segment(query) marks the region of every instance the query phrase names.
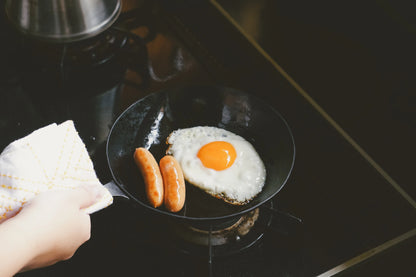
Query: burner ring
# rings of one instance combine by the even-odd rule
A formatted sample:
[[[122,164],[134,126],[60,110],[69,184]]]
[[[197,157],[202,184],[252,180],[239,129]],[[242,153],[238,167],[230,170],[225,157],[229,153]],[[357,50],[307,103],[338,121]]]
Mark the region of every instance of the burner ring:
[[[175,233],[184,240],[193,243],[200,245],[208,246],[211,239],[211,246],[222,245],[228,243],[240,240],[241,237],[247,234],[254,225],[259,216],[259,209],[256,209],[242,216],[234,223],[226,228],[214,230],[211,231],[198,228],[188,224],[180,225],[175,226]]]
[[[258,243],[271,224],[273,218],[271,214],[263,209],[259,208],[245,214],[227,226],[219,229],[218,226],[212,226],[211,230],[202,229],[190,224],[176,222],[172,222],[171,228],[173,237],[176,238],[174,247],[186,254],[193,255],[206,255],[209,248],[212,247],[212,257],[221,256],[232,255],[243,251]],[[264,204],[273,207],[272,202]]]

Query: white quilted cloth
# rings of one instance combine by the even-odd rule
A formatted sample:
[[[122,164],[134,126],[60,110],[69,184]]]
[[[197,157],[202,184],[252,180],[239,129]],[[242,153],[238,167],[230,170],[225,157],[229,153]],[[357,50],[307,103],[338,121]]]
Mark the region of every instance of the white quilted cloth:
[[[68,190],[83,185],[101,186],[105,192],[103,196],[93,205],[84,210],[88,213],[93,213],[110,205],[113,201],[111,194],[103,187],[97,177],[91,160],[84,144],[78,134],[72,121],[66,121],[61,124],[52,124],[37,130],[25,137],[15,141],[8,145],[0,155],[0,223],[6,219],[11,217],[19,211],[25,203],[41,192],[49,190]]]

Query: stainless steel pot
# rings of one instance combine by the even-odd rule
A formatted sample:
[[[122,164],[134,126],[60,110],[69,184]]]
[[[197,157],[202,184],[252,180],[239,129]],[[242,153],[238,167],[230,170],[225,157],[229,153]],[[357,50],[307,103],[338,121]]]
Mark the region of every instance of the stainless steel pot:
[[[6,0],[6,5],[5,7],[7,16],[12,23],[23,33],[37,38],[55,42],[70,42],[88,38],[96,35],[102,32],[112,25],[119,15],[121,11],[121,0]]]

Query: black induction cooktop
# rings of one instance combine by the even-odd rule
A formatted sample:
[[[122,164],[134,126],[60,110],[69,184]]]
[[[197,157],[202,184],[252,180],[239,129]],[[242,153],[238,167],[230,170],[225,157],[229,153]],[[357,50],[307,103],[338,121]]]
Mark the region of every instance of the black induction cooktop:
[[[236,88],[252,94],[271,104],[287,121],[293,133],[296,147],[295,165],[286,186],[259,212],[265,221],[259,235],[236,251],[221,251],[217,248],[187,246],[173,235],[172,225],[122,198],[116,198],[111,206],[92,215],[92,237],[71,259],[46,268],[19,274],[23,276],[180,276],[385,276],[413,276],[416,272],[413,262],[416,252],[416,221],[415,190],[411,159],[415,155],[414,94],[415,85],[408,62],[415,58],[411,46],[416,42],[413,23],[406,17],[397,17],[398,8],[381,1],[370,1],[357,8],[325,1],[293,6],[279,1],[223,1],[138,1],[137,8],[123,12],[123,28],[136,35],[126,37],[131,43],[120,60],[125,66],[109,72],[114,82],[92,94],[49,97],[42,93],[42,106],[35,98],[41,93],[24,85],[28,60],[19,51],[26,41],[4,25],[1,59],[0,112],[1,147],[50,122],[73,119],[90,153],[100,180],[104,183],[111,179],[105,158],[105,140],[112,123],[119,113],[136,100],[161,89],[191,85],[218,85]]]

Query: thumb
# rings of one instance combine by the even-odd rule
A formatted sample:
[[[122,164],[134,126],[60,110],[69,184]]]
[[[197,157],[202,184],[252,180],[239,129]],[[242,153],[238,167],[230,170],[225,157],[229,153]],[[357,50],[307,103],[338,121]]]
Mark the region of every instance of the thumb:
[[[80,186],[74,190],[76,200],[75,200],[79,205],[80,209],[83,209],[88,207],[94,204],[102,195],[102,190],[99,188],[95,186],[87,185],[82,185]]]

